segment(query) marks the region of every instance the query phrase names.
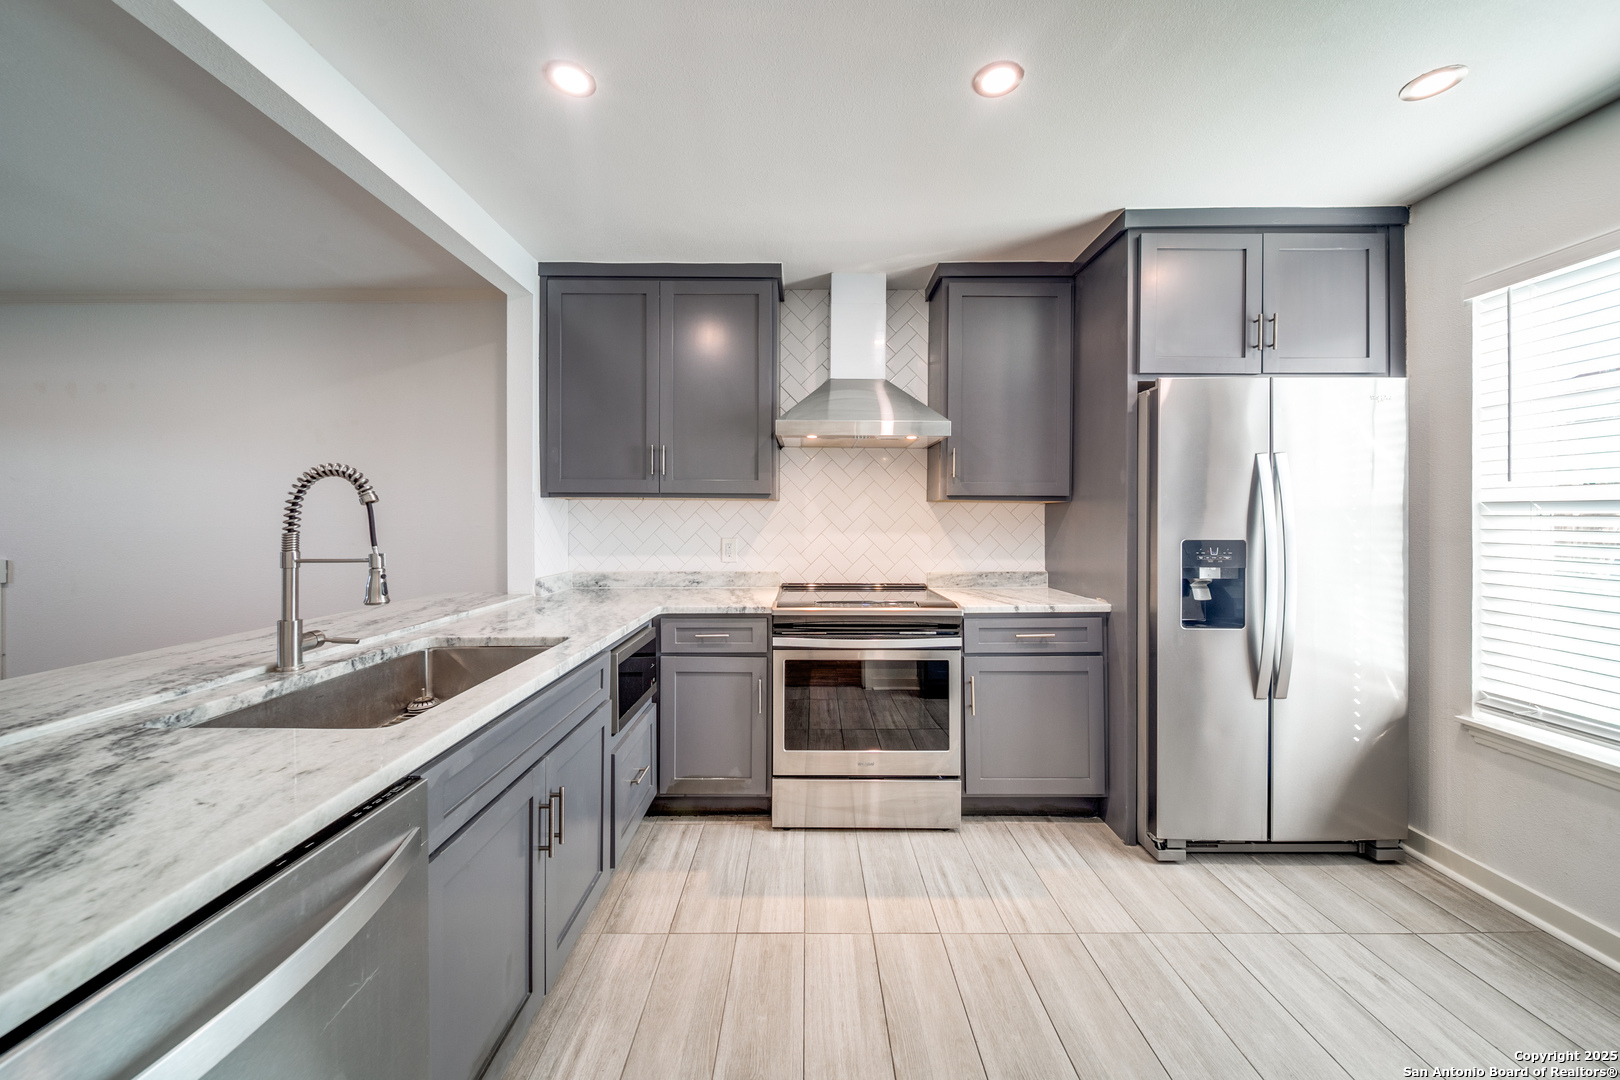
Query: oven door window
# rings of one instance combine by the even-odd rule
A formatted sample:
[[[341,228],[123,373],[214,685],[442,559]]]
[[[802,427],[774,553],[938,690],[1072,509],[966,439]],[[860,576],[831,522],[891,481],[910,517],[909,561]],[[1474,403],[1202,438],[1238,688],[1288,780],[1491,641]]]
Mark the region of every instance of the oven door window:
[[[785,660],[783,748],[790,751],[949,750],[949,662],[941,660]]]

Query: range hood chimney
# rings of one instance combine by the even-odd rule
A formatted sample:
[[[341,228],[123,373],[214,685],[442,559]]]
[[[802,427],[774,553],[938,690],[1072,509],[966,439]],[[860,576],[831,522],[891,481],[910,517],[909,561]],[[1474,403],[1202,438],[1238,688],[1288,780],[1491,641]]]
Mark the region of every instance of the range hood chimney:
[[[783,447],[871,447],[920,448],[934,444],[951,433],[950,421],[886,380],[886,279],[884,274],[835,273],[831,275],[830,318],[830,378],[776,421],[774,433]]]

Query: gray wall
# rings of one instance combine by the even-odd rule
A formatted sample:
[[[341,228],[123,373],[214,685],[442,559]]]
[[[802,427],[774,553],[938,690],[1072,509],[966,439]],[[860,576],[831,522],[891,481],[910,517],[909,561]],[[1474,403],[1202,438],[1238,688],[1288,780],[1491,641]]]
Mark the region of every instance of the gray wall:
[[[279,516],[292,478],[309,465],[336,459],[359,467],[377,486],[379,531],[395,599],[452,591],[503,591],[501,498],[501,359],[504,351],[505,304],[495,303],[220,303],[0,305],[0,556],[17,561],[17,582],[8,589],[9,672],[12,676],[270,625],[277,618]],[[353,555],[365,552],[364,514],[347,485],[328,480],[316,486],[307,503],[303,549],[307,555]],[[363,568],[317,566],[304,571],[305,618],[359,606]]]
[[[1413,755],[1412,826],[1427,837],[1612,931],[1620,932],[1620,791],[1476,744],[1454,718],[1471,703],[1471,330],[1464,290],[1468,282],[1620,228],[1620,105],[1611,105],[1416,204],[1408,234],[1408,356],[1412,412],[1411,629]]]

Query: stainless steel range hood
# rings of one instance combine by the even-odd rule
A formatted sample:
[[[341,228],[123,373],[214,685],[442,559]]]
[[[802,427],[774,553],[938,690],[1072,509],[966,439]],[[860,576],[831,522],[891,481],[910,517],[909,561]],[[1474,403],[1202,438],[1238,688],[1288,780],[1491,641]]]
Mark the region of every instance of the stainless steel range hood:
[[[830,305],[830,378],[775,422],[775,435],[783,447],[872,447],[919,448],[931,445],[952,433],[949,420],[883,378],[886,358],[886,283],[884,274],[832,274]]]

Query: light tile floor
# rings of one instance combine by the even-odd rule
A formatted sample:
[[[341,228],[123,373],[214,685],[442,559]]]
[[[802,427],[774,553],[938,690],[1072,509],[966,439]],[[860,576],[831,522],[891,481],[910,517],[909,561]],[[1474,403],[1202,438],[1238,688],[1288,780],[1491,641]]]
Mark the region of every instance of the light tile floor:
[[[772,831],[764,818],[649,818],[503,1080],[766,1078],[931,1080],[958,1077],[1393,1078],[1421,1068],[1511,1068],[1520,1051],[1620,1050],[1620,974],[1424,867],[1335,856],[1194,856],[1186,865],[1158,864],[1138,848],[1122,846],[1100,821],[1067,819],[970,819],[959,833]]]

